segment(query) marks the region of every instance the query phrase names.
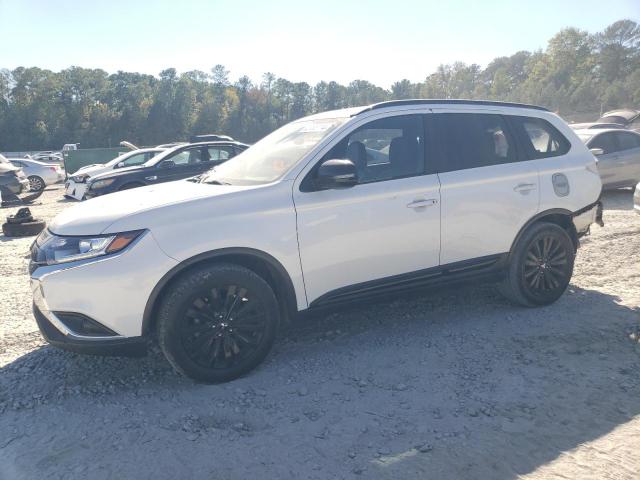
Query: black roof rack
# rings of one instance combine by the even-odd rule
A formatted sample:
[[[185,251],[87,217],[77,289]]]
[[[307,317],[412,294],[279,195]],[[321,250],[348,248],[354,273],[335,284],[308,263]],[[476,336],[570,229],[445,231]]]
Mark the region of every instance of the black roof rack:
[[[440,104],[471,105],[493,106],[510,107],[516,107],[532,109],[544,111],[550,111],[546,108],[534,105],[508,102],[477,100],[451,99],[409,99],[405,100],[395,100],[382,102],[371,105],[365,108],[356,114],[357,115],[367,111],[389,107],[411,105],[425,105]]]

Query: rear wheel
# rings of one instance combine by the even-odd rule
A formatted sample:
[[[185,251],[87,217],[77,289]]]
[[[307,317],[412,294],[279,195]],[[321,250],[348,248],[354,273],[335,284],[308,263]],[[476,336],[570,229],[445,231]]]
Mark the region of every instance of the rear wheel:
[[[564,293],[572,277],[575,255],[574,245],[566,231],[558,225],[547,223],[538,223],[529,228],[519,241],[512,254],[506,277],[500,286],[500,290],[508,299],[525,306],[538,306],[552,304]]]
[[[229,264],[220,264],[200,267],[180,277],[173,285],[159,308],[158,339],[165,356],[177,371],[197,381],[215,383],[232,380],[250,371],[263,361],[273,345],[279,321],[279,312],[276,298],[268,283],[252,271],[240,266]]]
[[[33,175],[28,177],[29,182],[31,191],[38,191],[43,190],[46,186],[45,182],[44,181],[41,177]]]

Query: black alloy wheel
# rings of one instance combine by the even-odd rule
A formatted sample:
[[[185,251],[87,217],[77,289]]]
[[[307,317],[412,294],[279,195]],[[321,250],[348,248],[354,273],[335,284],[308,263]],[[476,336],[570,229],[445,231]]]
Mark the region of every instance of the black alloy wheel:
[[[541,295],[559,288],[565,289],[571,274],[569,257],[572,253],[565,250],[565,245],[555,235],[547,235],[539,237],[529,245],[523,269],[524,282],[532,295]]]
[[[197,267],[179,276],[163,294],[163,299],[158,309],[158,341],[166,357],[177,371],[198,381],[216,383],[232,380],[250,371],[263,361],[273,345],[279,323],[280,312],[276,298],[269,284],[253,271],[239,265],[222,263]]]
[[[503,282],[499,286],[500,291],[509,299],[515,303],[528,307],[547,305],[552,303],[562,296],[568,286],[572,276],[575,257],[575,246],[567,231],[559,225],[545,222],[540,222],[533,225],[526,230],[518,241],[510,255],[510,259]]]
[[[217,369],[230,369],[254,355],[264,336],[267,328],[266,314],[259,298],[255,297],[248,289],[235,285],[229,285],[196,293],[189,305],[185,305],[185,313],[180,324],[180,335],[182,343],[191,360],[203,367]]]

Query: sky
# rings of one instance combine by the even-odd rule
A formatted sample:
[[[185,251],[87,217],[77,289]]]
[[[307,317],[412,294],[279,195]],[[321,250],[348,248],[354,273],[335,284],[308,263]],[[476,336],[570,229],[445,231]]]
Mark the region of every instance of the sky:
[[[628,18],[640,22],[640,0],[439,0],[395,0],[356,2],[333,0],[312,1],[274,0],[175,0],[171,1],[111,0],[0,0],[0,68],[36,66],[57,71],[73,65],[90,68],[101,68],[111,73],[120,70],[157,74],[165,68],[174,67],[180,72],[197,69],[208,72],[216,64],[224,64],[230,72],[231,81],[247,74],[256,83],[268,71],[292,81],[336,81],[345,84],[355,79],[364,79],[386,88],[404,77],[414,82],[421,81],[441,64],[461,61],[486,66],[494,57],[510,55],[520,50],[544,49],[549,39],[562,28],[572,26],[594,33],[619,19]]]

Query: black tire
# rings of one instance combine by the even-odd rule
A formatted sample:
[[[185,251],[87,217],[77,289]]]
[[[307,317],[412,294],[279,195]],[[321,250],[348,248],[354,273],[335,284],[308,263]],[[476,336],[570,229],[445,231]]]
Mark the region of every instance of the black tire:
[[[46,226],[46,222],[37,220],[23,223],[4,223],[2,226],[2,231],[6,237],[20,237],[31,236],[39,234]]]
[[[572,241],[566,230],[555,224],[541,222],[533,225],[525,231],[512,252],[506,276],[499,288],[502,294],[515,303],[529,307],[541,306],[551,304],[562,296],[569,284],[573,271],[575,256],[575,249]]]
[[[171,284],[159,308],[157,331],[159,344],[167,359],[178,372],[197,381],[208,383],[218,383],[232,380],[250,371],[262,362],[269,352],[275,339],[279,322],[279,311],[276,297],[267,282],[251,270],[232,264],[217,264],[198,267],[184,274]]]
[[[118,191],[122,191],[140,187],[144,186],[144,184],[137,182],[130,182],[132,183],[127,183],[118,188]]]
[[[44,181],[41,177],[34,175],[28,177],[28,179],[30,183],[31,191],[34,192],[40,191],[45,189],[46,185]]]

